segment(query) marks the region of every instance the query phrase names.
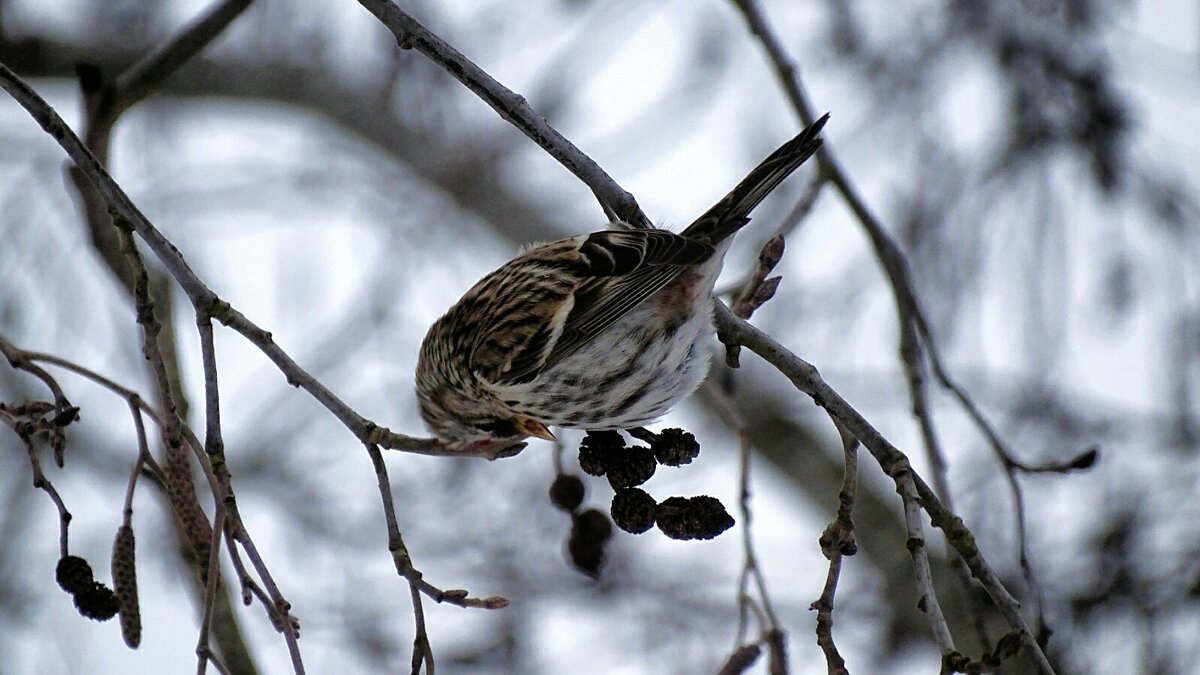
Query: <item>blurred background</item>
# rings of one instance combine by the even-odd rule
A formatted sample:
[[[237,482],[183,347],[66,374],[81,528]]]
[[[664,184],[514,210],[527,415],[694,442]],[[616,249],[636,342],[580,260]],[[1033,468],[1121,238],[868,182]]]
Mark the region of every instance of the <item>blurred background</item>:
[[[931,405],[948,464],[949,497],[1006,583],[1050,632],[1047,652],[1061,673],[1188,673],[1200,659],[1200,39],[1200,3],[1037,0],[869,2],[762,0],[818,111],[833,112],[824,136],[865,199],[903,248],[945,362],[1021,462],[1055,464],[1098,445],[1101,460],[1090,472],[1017,474],[1025,530],[1000,460],[951,395],[933,386]],[[417,51],[399,51],[393,37],[354,1],[252,2],[216,41],[100,133],[113,175],[213,290],[273,334],[279,345],[360,413],[397,431],[423,436],[411,385],[423,332],[463,291],[526,244],[601,228],[606,222],[588,188]],[[738,527],[707,543],[616,533],[598,581],[575,571],[564,553],[570,519],[547,500],[555,449],[543,441],[499,463],[387,454],[400,525],[415,563],[435,585],[512,599],[510,608],[491,612],[425,604],[440,673],[713,673],[736,646],[742,549],[737,435],[709,389],[662,421],[695,432],[704,450],[692,466],[659,472],[648,487],[655,496],[713,494],[734,511]],[[401,2],[401,6],[514,91],[635,195],[656,223],[681,228],[801,126],[734,2],[541,0],[522,2]],[[309,673],[406,672],[414,629],[407,587],[392,568],[372,464],[352,435],[238,335],[216,329],[228,461],[246,524],[302,625],[300,645]],[[105,262],[112,244],[93,234],[61,149],[7,95],[0,100],[0,335],[24,349],[54,353],[152,395],[129,294]],[[782,227],[788,234],[779,293],[753,321],[809,362],[932,480],[901,367],[893,296],[864,231],[836,192],[826,186],[801,222],[787,216],[813,189],[814,170],[803,169],[762,206],[727,258],[723,289],[748,275],[760,245]],[[54,583],[58,513],[32,482],[21,442],[5,428],[0,440],[0,674],[192,671],[200,604],[161,492],[143,480],[134,501],[143,625],[142,647],[126,650],[116,624],[85,621]],[[752,536],[795,673],[825,673],[809,605],[820,594],[827,567],[816,540],[837,509],[842,447],[827,417],[749,352],[737,372],[714,367],[752,432]],[[7,0],[0,2],[0,60],[32,84],[78,130],[85,120],[78,72],[111,78],[207,9],[204,1]],[[897,494],[865,453],[856,516],[860,552],[844,562],[833,633],[852,673],[934,673],[940,660],[917,599]],[[137,445],[125,403],[92,383],[54,370],[82,419],[70,427],[66,469],[46,468],[73,514],[71,550],[104,569]],[[995,611],[956,584],[939,535],[929,534],[943,601],[961,650],[978,656],[980,629],[994,641],[1004,633]],[[203,427],[202,377],[193,313],[179,290],[163,283],[181,387],[193,426]],[[290,673],[287,651],[258,604],[245,609],[233,592],[234,618],[255,669]],[[0,364],[0,401],[46,398],[39,382]],[[610,488],[589,477],[585,505],[607,511]],[[566,470],[575,474],[575,434],[564,432]],[[1029,672],[1023,656],[1002,672]],[[1032,577],[1020,570],[1023,543]]]

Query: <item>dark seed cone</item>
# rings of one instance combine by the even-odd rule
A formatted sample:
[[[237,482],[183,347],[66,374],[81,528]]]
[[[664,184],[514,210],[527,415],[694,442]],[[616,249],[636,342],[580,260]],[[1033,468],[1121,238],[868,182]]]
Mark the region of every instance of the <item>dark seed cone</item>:
[[[92,581],[89,587],[74,595],[74,604],[81,615],[87,618],[98,621],[106,621],[112,618],[118,611],[118,601],[114,592],[101,583]]]
[[[568,551],[573,565],[580,571],[594,579],[599,578],[604,559],[603,545],[583,541],[572,538],[568,542]]]
[[[604,513],[595,509],[589,509],[575,516],[567,548],[572,561],[576,568],[594,578],[598,578],[603,562],[605,544],[611,536],[612,524]]]
[[[580,446],[579,451],[579,463],[582,470],[586,473],[593,476],[600,477],[605,475],[604,451],[585,444]]]
[[[669,466],[678,466],[691,463],[698,455],[700,451],[700,447],[693,434],[677,428],[668,428],[657,434],[651,444],[651,448],[658,463]]]
[[[606,450],[617,449],[621,448],[625,446],[625,441],[620,432],[613,430],[593,430],[586,433],[581,445],[587,445]]]
[[[654,475],[657,464],[653,454],[647,446],[633,446],[609,452],[605,456],[605,462],[606,474],[614,490],[641,485]]]
[[[94,581],[92,570],[86,560],[77,556],[69,555],[61,558],[58,562],[56,568],[56,581],[65,591],[73,595],[87,590]]]
[[[625,447],[625,440],[618,431],[589,431],[581,443],[579,449],[579,460],[581,468],[591,476],[605,476],[607,455]]]
[[[550,487],[549,494],[552,502],[560,509],[569,513],[578,509],[582,502],[585,492],[584,482],[577,476],[566,474],[558,474]]]
[[[618,490],[613,497],[610,512],[614,522],[621,529],[632,534],[642,534],[654,526],[655,522],[657,504],[653,497],[640,488],[631,487]]]
[[[135,542],[133,530],[128,526],[122,526],[118,531],[113,547],[111,566],[114,588],[119,605],[122,634],[125,643],[131,648],[136,648],[140,645],[141,627],[135,560]]]
[[[573,520],[573,527],[571,536],[587,541],[602,543],[606,542],[612,536],[612,525],[607,515],[596,509],[589,509],[577,515]]]
[[[735,522],[718,499],[708,496],[699,496],[691,498],[671,497],[658,504],[656,511],[657,526],[668,537],[680,540],[711,539],[733,526]]]

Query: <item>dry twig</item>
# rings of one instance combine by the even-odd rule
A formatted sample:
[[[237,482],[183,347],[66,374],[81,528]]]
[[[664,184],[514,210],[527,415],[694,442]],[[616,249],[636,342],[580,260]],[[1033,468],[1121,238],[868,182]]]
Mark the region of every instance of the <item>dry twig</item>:
[[[960,519],[945,507],[934,492],[912,469],[907,457],[894,446],[822,379],[815,368],[789,351],[769,336],[752,325],[734,317],[728,308],[719,302],[716,306],[716,320],[719,333],[725,342],[736,342],[756,353],[789,379],[798,390],[808,395],[852,434],[871,453],[885,473],[899,483],[904,476],[911,476],[921,505],[929,514],[933,525],[943,530],[949,543],[960,555],[1014,630],[1020,633],[1023,647],[1042,673],[1054,672],[1018,605],[980,553],[973,536]],[[921,532],[920,522],[913,522],[910,537]]]

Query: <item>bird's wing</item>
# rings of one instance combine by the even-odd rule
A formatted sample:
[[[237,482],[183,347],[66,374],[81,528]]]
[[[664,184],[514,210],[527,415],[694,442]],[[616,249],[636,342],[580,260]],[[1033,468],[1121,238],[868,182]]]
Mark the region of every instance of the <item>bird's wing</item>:
[[[573,281],[569,292],[535,300],[541,311],[525,316],[525,322],[504,321],[491,329],[503,335],[486,336],[472,355],[471,368],[496,384],[519,384],[532,380],[546,368],[564,359],[603,332],[636,306],[665,286],[685,268],[707,260],[714,252],[713,247],[664,230],[600,231],[582,238],[576,248],[565,254],[560,249],[553,259],[541,257],[537,248],[530,252],[525,278],[533,285],[545,269]]]
[[[716,244],[746,224],[750,211],[822,145],[819,134],[829,115],[824,116],[766,158],[724,198],[680,234],[651,229],[605,231],[532,248],[477,285],[476,304],[500,304],[507,312],[485,327],[468,360],[472,370],[494,384],[519,384],[528,382],[593,340],[627,313],[676,278],[683,269],[707,260],[714,252]]]

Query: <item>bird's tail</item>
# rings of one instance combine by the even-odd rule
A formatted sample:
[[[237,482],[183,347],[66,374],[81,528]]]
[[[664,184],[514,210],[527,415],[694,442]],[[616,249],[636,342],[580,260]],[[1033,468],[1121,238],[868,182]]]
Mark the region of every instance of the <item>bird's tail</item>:
[[[797,136],[780,147],[757,166],[727,195],[685,229],[681,234],[693,239],[715,244],[728,237],[749,222],[749,214],[761,201],[795,170],[809,158],[823,144],[819,134],[829,117],[827,113],[805,129]]]

